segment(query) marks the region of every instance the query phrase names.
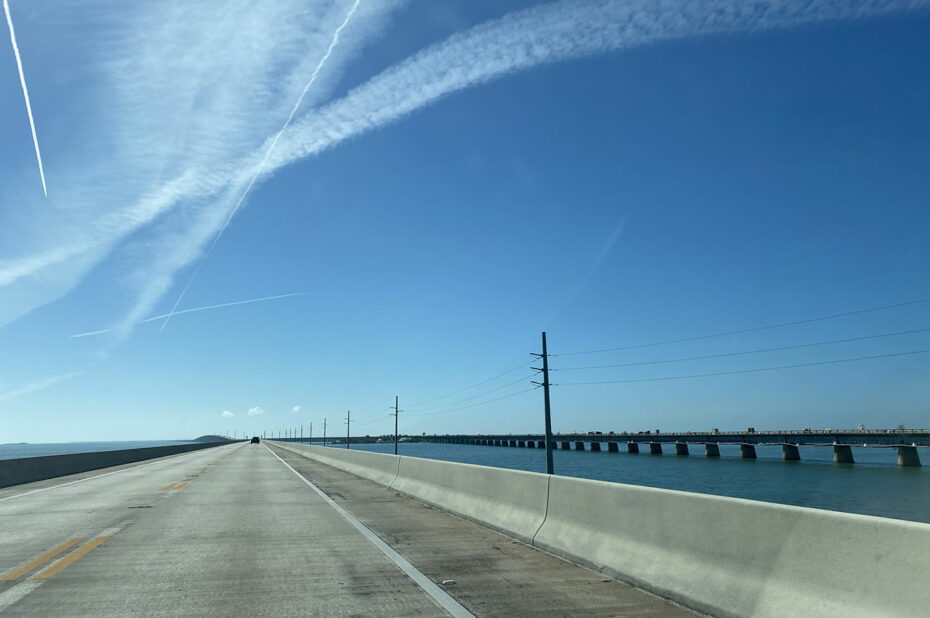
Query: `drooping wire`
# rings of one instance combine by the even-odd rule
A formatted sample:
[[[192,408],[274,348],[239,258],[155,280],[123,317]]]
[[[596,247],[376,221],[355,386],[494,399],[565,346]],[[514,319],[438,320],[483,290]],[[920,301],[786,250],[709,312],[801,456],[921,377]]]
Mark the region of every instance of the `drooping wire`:
[[[844,317],[926,303],[930,301],[930,297],[916,300],[851,311],[804,319],[771,324],[755,327],[703,335],[674,339],[631,345],[617,346],[605,348],[552,354],[549,356],[569,356],[635,349],[682,343],[759,331],[783,327],[799,325]]]
[[[514,385],[527,380],[527,376],[522,376],[518,379],[480,393],[452,402],[424,410],[419,411],[417,414],[408,414],[408,416],[413,416],[428,413],[434,410],[439,410],[478,398]]]
[[[440,396],[410,404],[405,405],[406,408],[413,408],[458,394],[476,387],[490,382],[504,376],[524,368],[528,367],[530,363],[525,361],[519,365],[496,375],[476,383],[445,394]]]
[[[733,352],[646,361],[641,361],[612,364],[574,367],[560,367],[549,371],[569,371],[638,366],[720,358],[788,350],[859,341],[895,336],[928,332],[930,328],[920,328],[911,330],[877,334],[855,337],[773,347]]]
[[[488,400],[474,403],[464,406],[448,409],[430,412],[423,412],[407,415],[412,417],[437,415],[450,413],[503,400],[536,390],[535,388],[529,388],[523,390],[498,397]]]
[[[718,376],[744,374],[825,365],[887,358],[928,353],[930,349],[917,350],[894,353],[812,362],[750,369],[672,376],[615,380],[576,382],[558,382],[561,386],[578,385],[619,384],[623,383],[654,382]]]

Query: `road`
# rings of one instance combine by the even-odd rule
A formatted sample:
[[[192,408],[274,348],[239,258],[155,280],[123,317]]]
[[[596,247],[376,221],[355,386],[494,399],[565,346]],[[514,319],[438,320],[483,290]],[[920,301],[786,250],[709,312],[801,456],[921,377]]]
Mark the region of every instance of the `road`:
[[[368,482],[283,451],[278,454],[264,445],[233,444],[121,467],[0,489],[0,615],[7,616],[339,616],[558,615],[575,610],[597,615],[693,615],[679,607],[533,549],[477,525],[427,507]]]

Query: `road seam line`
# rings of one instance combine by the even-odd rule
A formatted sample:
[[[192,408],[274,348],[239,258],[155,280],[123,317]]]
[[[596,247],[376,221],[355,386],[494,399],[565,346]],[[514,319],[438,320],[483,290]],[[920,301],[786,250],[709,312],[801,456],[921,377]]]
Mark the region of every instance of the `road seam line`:
[[[389,559],[430,597],[451,615],[457,618],[474,618],[474,615],[420,571],[389,545],[362,523],[352,514],[332,500],[329,496],[291,466],[267,446],[263,445],[267,450],[304,483],[313,490],[330,506]]]

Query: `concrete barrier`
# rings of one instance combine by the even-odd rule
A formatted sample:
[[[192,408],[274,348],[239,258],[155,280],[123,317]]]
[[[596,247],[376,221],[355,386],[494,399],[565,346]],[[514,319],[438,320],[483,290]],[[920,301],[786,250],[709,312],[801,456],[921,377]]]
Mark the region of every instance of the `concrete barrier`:
[[[530,544],[533,536],[545,519],[549,477],[544,474],[408,457],[400,457],[398,475],[391,486],[394,490],[418,500],[505,533]]]
[[[800,616],[910,616],[923,614],[930,605],[930,587],[920,584],[930,569],[930,525],[731,498],[554,476],[550,482],[547,519],[535,538],[534,545],[714,615],[771,617]]]
[[[68,454],[21,458],[0,460],[0,487],[5,487],[63,476],[181,453],[222,445],[231,442],[208,442],[187,444]]]
[[[930,606],[930,587],[921,584],[930,569],[930,524],[926,524],[747,500],[440,461],[329,448],[281,445],[289,450],[370,479],[420,501],[477,522],[545,550],[714,615],[770,617],[811,616],[863,617],[923,615]]]

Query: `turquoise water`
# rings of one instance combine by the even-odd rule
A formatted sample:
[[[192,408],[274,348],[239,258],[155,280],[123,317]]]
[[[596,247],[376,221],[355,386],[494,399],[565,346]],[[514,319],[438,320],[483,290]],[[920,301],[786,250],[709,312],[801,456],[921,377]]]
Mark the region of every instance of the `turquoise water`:
[[[104,451],[161,446],[180,444],[188,444],[193,441],[166,441],[110,441],[88,442],[48,443],[0,444],[0,460],[17,458]]]
[[[853,449],[856,464],[837,465],[832,462],[832,447],[800,447],[802,462],[782,462],[780,447],[757,446],[758,460],[739,460],[737,445],[720,445],[721,458],[705,458],[702,447],[693,447],[691,456],[660,455],[557,450],[553,453],[555,474],[615,482],[744,498],[771,502],[887,517],[930,523],[930,448],[918,448],[924,468],[903,468],[896,465],[896,449],[857,447]],[[403,455],[540,472],[545,472],[545,450],[521,448],[421,443],[400,443],[398,452]],[[390,444],[353,445],[352,448],[392,453],[394,446]]]

